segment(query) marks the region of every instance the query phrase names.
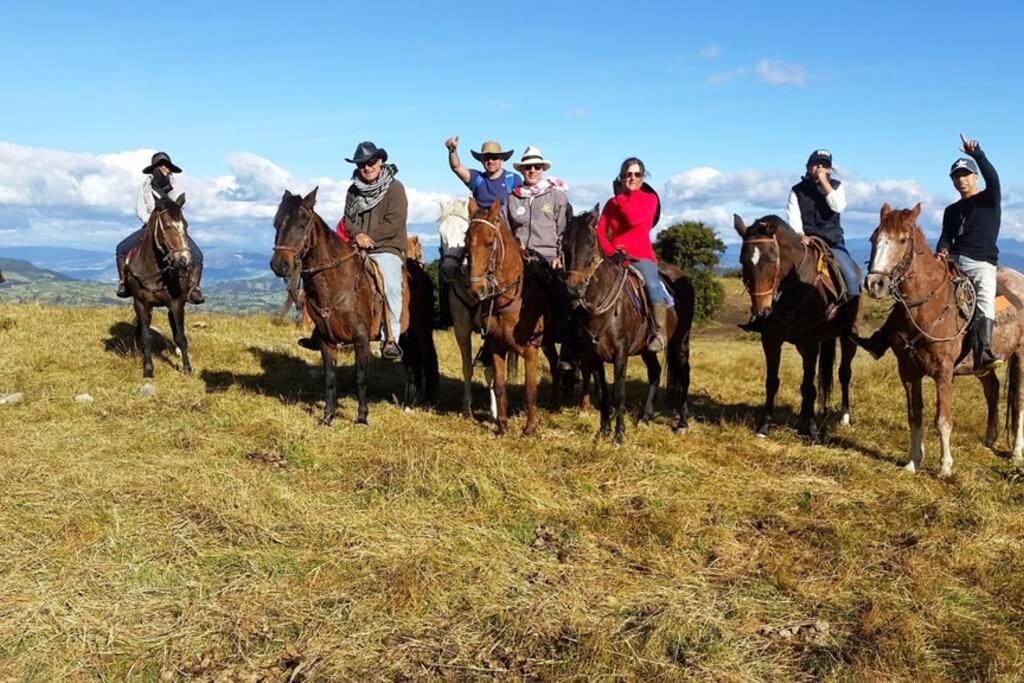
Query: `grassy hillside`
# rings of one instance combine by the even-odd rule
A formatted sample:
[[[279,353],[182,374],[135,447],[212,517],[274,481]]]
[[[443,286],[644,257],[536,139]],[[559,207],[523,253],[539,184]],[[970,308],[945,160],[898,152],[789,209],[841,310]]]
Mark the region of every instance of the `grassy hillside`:
[[[539,436],[494,438],[488,424],[458,418],[458,358],[450,333],[438,333],[444,381],[440,410],[405,412],[390,402],[402,383],[399,367],[373,363],[369,428],[351,425],[355,404],[347,390],[334,427],[318,427],[320,388],[315,356],[295,346],[296,331],[260,317],[190,316],[194,376],[182,377],[173,351],[164,350],[156,369],[157,398],[140,396],[140,361],[128,353],[129,307],[92,309],[0,304],[0,393],[24,392],[24,402],[0,407],[0,678],[16,680],[312,680],[534,678],[681,680],[1014,680],[1024,668],[1024,478],[999,454],[982,448],[981,391],[976,381],[957,382],[954,477],[937,479],[937,440],[930,433],[923,475],[901,473],[906,441],[904,404],[893,360],[856,360],[854,427],[831,426],[822,444],[808,444],[784,427],[764,441],[752,436],[753,416],[763,397],[760,345],[725,324],[709,327],[694,339],[693,428],[684,438],[671,435],[666,414],[648,428],[630,428],[622,448],[594,438],[598,418],[569,409],[543,415]],[[786,349],[780,415],[791,422],[798,398],[797,355]],[[630,387],[631,410],[641,402],[640,362]],[[732,315],[743,315],[738,283],[732,282]],[[343,358],[342,384],[350,387],[351,365]]]

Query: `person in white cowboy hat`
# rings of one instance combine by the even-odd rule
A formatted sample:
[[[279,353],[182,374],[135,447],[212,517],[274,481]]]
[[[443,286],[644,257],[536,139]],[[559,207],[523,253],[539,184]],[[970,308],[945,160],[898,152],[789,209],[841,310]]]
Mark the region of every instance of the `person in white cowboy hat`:
[[[532,273],[551,294],[558,337],[562,342],[559,365],[563,370],[571,369],[574,357],[571,341],[570,303],[563,279],[554,273],[562,267],[562,238],[572,211],[567,195],[568,186],[558,178],[545,178],[545,172],[551,169],[552,163],[545,159],[541,150],[534,146],[528,146],[519,162],[514,163],[514,168],[523,175],[524,183],[513,189],[505,204],[505,219],[522,247]]]
[[[472,156],[482,163],[484,172],[466,168],[462,164],[457,151],[459,136],[452,136],[445,141],[445,145],[448,150],[448,159],[451,170],[470,190],[479,208],[489,208],[494,201],[504,202],[513,189],[523,183],[521,177],[504,169],[503,162],[508,160],[513,154],[513,150],[503,150],[498,142],[492,141],[483,142],[480,152],[471,149]]]
[[[175,165],[166,152],[156,152],[151,159],[151,163],[141,171],[148,176],[140,186],[137,195],[136,209],[138,217],[144,225],[118,244],[115,251],[118,282],[117,296],[126,299],[129,295],[125,283],[125,269],[128,255],[138,244],[158,199],[175,199],[182,193],[174,187],[174,174],[183,172],[181,168]],[[191,288],[187,301],[194,304],[201,304],[205,302],[200,286],[203,267],[203,254],[189,234],[188,239],[192,257],[191,276]]]

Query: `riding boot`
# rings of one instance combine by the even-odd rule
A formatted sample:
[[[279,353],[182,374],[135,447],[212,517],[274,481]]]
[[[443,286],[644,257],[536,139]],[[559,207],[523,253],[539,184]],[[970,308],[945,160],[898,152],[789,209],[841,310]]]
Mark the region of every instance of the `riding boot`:
[[[995,321],[989,318],[978,318],[974,351],[974,373],[979,376],[985,374],[1001,365],[1002,361],[993,354],[991,348],[993,330]]]
[[[738,324],[738,327],[747,332],[756,333],[760,333],[764,331],[765,318],[757,316],[751,315],[750,319],[745,323]]]
[[[857,321],[859,306],[855,300],[859,298],[859,295],[848,298],[842,305],[843,307],[840,312],[840,316],[841,334],[851,338],[858,336]]]
[[[205,303],[205,298],[200,288],[200,283],[203,269],[202,265],[193,265],[190,275],[190,290],[187,301],[192,304],[197,305]]]
[[[476,367],[484,368],[489,367],[491,359],[490,345],[488,337],[484,337],[483,342],[479,350],[474,359],[473,364]]]
[[[126,287],[125,277],[126,263],[126,259],[121,256],[116,256],[116,263],[118,278],[118,287],[115,295],[120,298],[128,298],[130,295]]]
[[[450,285],[445,277],[442,274],[439,278],[438,296],[439,310],[438,329],[448,329],[453,326],[454,322],[451,311],[449,296],[449,289]]]
[[[320,337],[318,330],[314,327],[310,336],[305,338],[300,338],[297,342],[299,346],[305,349],[318,352],[321,350]]]
[[[667,305],[663,302],[652,305],[652,310],[655,328],[647,346],[648,350],[653,353],[659,353],[664,349],[666,337]]]
[[[881,358],[891,346],[885,326],[882,327],[867,338],[859,336],[855,331],[849,336],[856,344],[865,350],[876,360]]]

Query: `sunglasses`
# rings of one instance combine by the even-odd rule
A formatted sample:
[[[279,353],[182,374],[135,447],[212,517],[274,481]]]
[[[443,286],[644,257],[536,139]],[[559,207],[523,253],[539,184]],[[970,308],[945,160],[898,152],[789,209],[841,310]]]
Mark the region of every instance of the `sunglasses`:
[[[481,157],[484,162],[502,160],[500,156],[496,155],[486,154]]]
[[[379,157],[371,160],[356,164],[357,168],[361,170],[376,165],[380,161]]]
[[[622,175],[622,179],[643,178],[644,173],[640,172],[627,172]]]
[[[527,165],[523,166],[523,171],[543,171],[545,167],[543,164],[533,164],[531,165]]]

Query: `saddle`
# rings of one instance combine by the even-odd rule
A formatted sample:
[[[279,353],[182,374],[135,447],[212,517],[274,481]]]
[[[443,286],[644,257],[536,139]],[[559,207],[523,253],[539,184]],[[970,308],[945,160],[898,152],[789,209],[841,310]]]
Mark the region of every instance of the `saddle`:
[[[997,280],[997,291],[994,303],[996,318],[996,326],[1014,317],[1020,310],[1024,309],[1024,303],[1012,292],[999,285]],[[964,303],[963,299],[968,298],[958,291],[958,304],[961,310],[961,314],[967,319],[971,319],[974,313],[976,296],[973,284],[955,261],[947,259],[946,264],[950,280],[956,282],[963,282],[965,286],[970,288],[969,301]]]
[[[386,300],[386,292],[383,274],[378,264],[364,252],[360,252],[363,270],[369,279],[375,291],[374,304],[374,312],[379,311],[382,322],[380,327],[384,330],[389,330],[391,319]],[[407,264],[403,264],[402,272],[403,276],[403,303],[401,317],[401,328],[403,332],[408,326],[408,315],[410,284],[410,277]]]
[[[627,290],[629,297],[638,313],[642,315],[652,330],[656,327],[653,315],[653,307],[648,295],[646,287],[646,279],[640,270],[631,263],[626,264],[628,285]],[[659,270],[659,276],[662,286],[671,293],[673,283],[666,274]]]
[[[837,304],[845,300],[847,293],[846,283],[836,261],[835,256],[831,248],[825,241],[818,237],[809,236],[810,243],[809,247],[815,258],[815,266],[818,277],[830,297],[833,304]]]

